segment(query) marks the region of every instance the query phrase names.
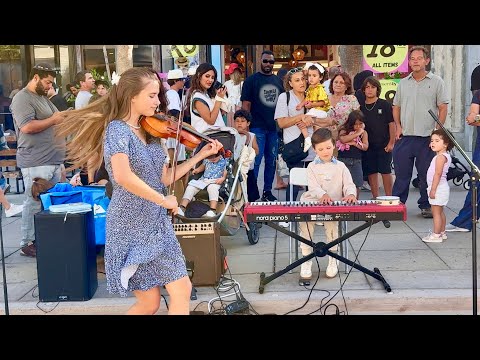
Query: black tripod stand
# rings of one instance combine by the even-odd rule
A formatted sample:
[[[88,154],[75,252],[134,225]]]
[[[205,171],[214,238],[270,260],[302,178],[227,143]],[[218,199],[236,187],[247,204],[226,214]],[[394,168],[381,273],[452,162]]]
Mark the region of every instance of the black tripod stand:
[[[267,222],[267,225],[295,239],[312,247],[314,252],[292,263],[282,270],[275,273],[267,277],[263,271],[260,275],[260,280],[259,293],[263,294],[265,285],[280,276],[295,268],[314,257],[322,257],[327,255],[331,256],[344,263],[382,282],[383,285],[387,292],[391,292],[391,288],[381,273],[379,269],[375,267],[372,271],[352,261],[329,250],[331,248],[378,222],[382,220],[376,219],[372,219],[348,232],[327,244],[323,242],[314,243],[314,242],[306,239],[280,226],[274,222]]]
[[[446,129],[432,110],[428,110],[429,114],[433,117],[436,123],[443,129],[454,145],[456,149],[460,152],[471,168],[470,177],[470,186],[472,193],[472,198],[471,202],[472,210],[472,274],[473,306],[473,315],[477,315],[477,269],[476,260],[477,256],[476,243],[477,205],[477,186],[480,176],[480,171],[478,168],[463,150],[453,137],[450,132]]]

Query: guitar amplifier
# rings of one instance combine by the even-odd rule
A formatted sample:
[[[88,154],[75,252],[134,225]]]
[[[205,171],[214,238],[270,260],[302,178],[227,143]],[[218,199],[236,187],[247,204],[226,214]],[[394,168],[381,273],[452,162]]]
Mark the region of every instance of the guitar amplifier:
[[[37,264],[39,299],[42,302],[73,301],[83,301],[90,300],[98,288],[97,275],[96,250],[93,225],[93,212],[81,213],[53,213],[49,211],[41,211],[34,215],[36,245],[37,253]]]
[[[187,262],[187,267],[194,271],[191,277],[192,284],[196,286],[209,286],[218,284],[221,277],[224,272],[224,259],[223,248],[220,243],[220,224],[216,222],[207,222],[203,223],[194,223],[174,224],[175,233]]]

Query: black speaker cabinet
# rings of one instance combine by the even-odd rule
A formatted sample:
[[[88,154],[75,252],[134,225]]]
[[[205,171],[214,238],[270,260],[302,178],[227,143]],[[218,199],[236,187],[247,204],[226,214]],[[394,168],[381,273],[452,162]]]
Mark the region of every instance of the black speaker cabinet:
[[[39,298],[41,302],[74,301],[84,301],[92,298],[98,286],[97,276],[96,249],[93,224],[93,212],[72,214],[52,213],[48,211],[41,211],[34,216],[37,257],[37,263]]]
[[[192,266],[193,270],[192,284],[196,286],[205,286],[216,285],[224,272],[223,267],[224,257],[222,248],[220,242],[220,233],[219,224],[214,222],[196,223],[174,224],[175,233],[180,244],[184,255],[187,261],[187,267]]]

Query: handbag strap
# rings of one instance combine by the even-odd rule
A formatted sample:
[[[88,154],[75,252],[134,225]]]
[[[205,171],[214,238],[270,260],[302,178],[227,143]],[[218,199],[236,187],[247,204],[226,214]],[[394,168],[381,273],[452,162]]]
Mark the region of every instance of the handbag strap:
[[[288,111],[288,107],[290,99],[290,91],[288,91],[286,92],[287,102],[287,109]],[[308,113],[307,112],[307,110],[305,106],[303,107],[304,109],[304,114]]]

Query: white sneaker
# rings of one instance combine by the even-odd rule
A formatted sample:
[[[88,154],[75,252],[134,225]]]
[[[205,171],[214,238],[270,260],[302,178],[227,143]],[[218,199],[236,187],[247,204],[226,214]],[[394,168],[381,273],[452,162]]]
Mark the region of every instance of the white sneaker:
[[[458,227],[451,224],[447,224],[445,228],[445,231],[448,232],[470,232],[470,230],[465,228]]]
[[[311,137],[306,137],[304,142],[304,146],[303,151],[306,152],[307,152],[312,145]]]
[[[328,266],[326,270],[326,275],[328,278],[332,278],[336,276],[338,272],[338,267],[337,260],[334,258],[330,256],[329,257],[329,262]]]
[[[11,217],[16,215],[22,212],[23,210],[23,205],[17,205],[12,203],[9,209],[7,210],[6,208],[5,211],[6,217]]]
[[[422,241],[430,243],[439,243],[443,241],[441,234],[436,234],[431,232],[432,233],[428,233],[430,234],[422,238]]]
[[[447,240],[448,238],[448,237],[445,231],[441,233],[441,236],[443,240]]]
[[[218,215],[213,211],[213,210],[209,210],[202,216],[205,217],[214,217]]]
[[[362,190],[360,191],[371,191],[371,188],[368,182],[365,181],[362,185],[360,189]]]
[[[278,222],[278,225],[284,228],[288,228],[289,226],[289,222]]]
[[[317,221],[316,224],[318,226],[324,226],[324,223],[319,221]]]
[[[300,278],[303,280],[310,280],[312,277],[312,269],[311,271],[312,265],[312,260],[309,260],[301,264],[300,274]]]

